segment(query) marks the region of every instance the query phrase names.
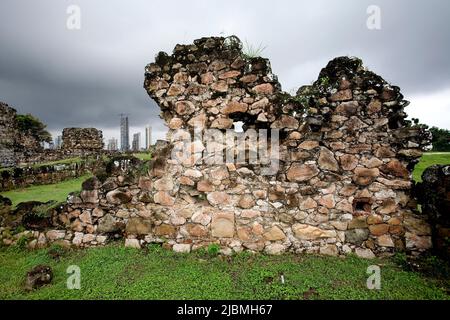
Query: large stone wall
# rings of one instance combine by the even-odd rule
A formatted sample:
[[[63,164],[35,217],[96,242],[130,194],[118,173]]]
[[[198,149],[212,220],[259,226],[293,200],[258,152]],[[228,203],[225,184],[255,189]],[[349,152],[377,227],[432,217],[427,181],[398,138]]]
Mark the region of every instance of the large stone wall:
[[[168,145],[156,151],[150,166],[133,159],[114,159],[107,167],[107,173],[84,184],[82,194],[72,196],[65,207],[57,216],[60,229],[37,233],[43,243],[57,239],[80,246],[102,244],[115,237],[125,237],[125,245],[139,247],[150,242],[161,242],[177,251],[185,252],[214,243],[219,243],[224,254],[243,250],[262,251],[275,254],[286,251],[301,252],[315,252],[331,255],[354,253],[367,258],[405,250],[417,254],[432,247],[430,229],[425,218],[417,213],[415,201],[411,197],[411,172],[430,136],[427,131],[406,121],[404,109],[407,104],[398,87],[390,85],[380,77],[364,68],[360,59],[341,57],[330,61],[312,85],[301,87],[295,97],[283,92],[276,76],[272,74],[269,60],[249,57],[242,53],[242,44],[236,37],[200,39],[189,45],[177,45],[172,55],[161,53],[145,69],[145,89],[161,108],[161,116],[169,126]],[[241,121],[245,130],[270,130],[269,152],[279,147],[278,162],[265,163],[268,157],[260,157],[257,163],[238,163],[234,160],[244,149],[249,159],[263,143],[259,140],[243,146],[231,144],[219,139],[227,129],[235,129]],[[217,164],[224,152],[231,155],[231,161]],[[277,135],[280,143],[272,144]]]
[[[62,149],[71,151],[71,153],[75,153],[78,151],[93,151],[102,150],[104,146],[102,131],[94,128],[64,128],[62,135]]]

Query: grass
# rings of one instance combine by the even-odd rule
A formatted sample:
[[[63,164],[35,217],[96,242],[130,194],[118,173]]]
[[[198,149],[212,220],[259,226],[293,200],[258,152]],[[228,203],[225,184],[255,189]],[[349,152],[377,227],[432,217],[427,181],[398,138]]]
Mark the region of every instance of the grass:
[[[419,182],[423,181],[422,180],[421,176],[424,170],[428,167],[436,164],[447,165],[445,164],[450,164],[450,153],[438,153],[431,152],[427,153],[424,153],[420,160],[420,162],[416,165],[413,173],[413,177],[414,181]]]
[[[288,254],[280,256],[254,255],[244,253],[232,257],[212,256],[205,253],[179,254],[151,245],[148,250],[138,250],[119,246],[109,245],[105,247],[68,251],[59,259],[54,259],[47,248],[31,251],[11,247],[0,249],[0,299],[305,299],[448,299],[448,295],[436,283],[413,272],[404,271],[391,260],[364,260],[351,256],[346,258],[322,257],[311,255],[296,255]],[[23,283],[26,272],[36,264],[47,264],[53,268],[54,276],[53,283],[32,292],[23,291]],[[381,268],[381,290],[369,290],[366,286],[367,276],[367,267],[372,264],[378,264]],[[67,275],[66,270],[71,265],[78,265],[81,271],[81,290],[70,290],[66,288]],[[283,285],[280,280],[282,274],[285,280]]]
[[[81,163],[82,161],[83,160],[79,157],[73,157],[75,158],[71,158],[60,160],[50,162],[38,163],[33,165],[33,167],[51,166],[60,164],[64,164]]]
[[[134,153],[133,156],[143,161],[146,161],[151,160],[151,153],[149,152],[142,152],[138,153]]]
[[[262,43],[261,43],[257,46],[255,46],[251,44],[246,40],[245,39],[244,49],[243,47],[244,55],[248,58],[253,58],[260,57],[262,53],[267,47],[262,45]]]
[[[11,190],[11,191],[2,192],[1,195],[7,197],[13,202],[13,206],[16,206],[18,203],[28,201],[37,201],[46,202],[50,200],[55,200],[59,202],[66,200],[67,196],[70,192],[81,190],[81,184],[91,175],[84,175],[84,176],[69,180],[64,181],[57,184],[45,185],[37,185],[24,188],[20,189]]]

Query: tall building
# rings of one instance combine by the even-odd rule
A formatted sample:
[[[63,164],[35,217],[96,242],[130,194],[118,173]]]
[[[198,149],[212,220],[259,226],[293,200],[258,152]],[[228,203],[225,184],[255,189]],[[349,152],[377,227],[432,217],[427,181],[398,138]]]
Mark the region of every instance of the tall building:
[[[124,151],[128,151],[130,147],[129,142],[129,129],[128,116],[124,114],[121,114],[121,123],[120,127],[121,135],[121,151],[126,152]]]
[[[62,144],[62,137],[63,136],[59,135],[55,138],[54,147],[56,149],[60,149]]]
[[[145,128],[145,148],[148,150],[152,144],[152,128],[153,127],[149,126]]]
[[[109,139],[108,142],[107,146],[107,150],[112,151],[117,151],[118,149],[118,140],[115,138],[111,138],[113,139]]]
[[[135,133],[133,136],[132,146],[132,150],[135,151],[139,151],[140,149],[140,133]]]

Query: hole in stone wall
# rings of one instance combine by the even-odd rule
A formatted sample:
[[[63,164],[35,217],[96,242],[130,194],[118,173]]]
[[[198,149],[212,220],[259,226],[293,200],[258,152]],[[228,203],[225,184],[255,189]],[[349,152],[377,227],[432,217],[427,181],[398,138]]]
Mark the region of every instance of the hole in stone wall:
[[[233,120],[235,125],[238,123],[242,122],[243,131],[244,130],[246,130],[250,128],[253,128],[256,122],[256,116],[248,113],[242,112],[236,112],[229,114],[229,118]]]
[[[356,214],[364,214],[371,213],[371,209],[372,205],[373,202],[371,198],[355,198],[353,201],[353,212]]]

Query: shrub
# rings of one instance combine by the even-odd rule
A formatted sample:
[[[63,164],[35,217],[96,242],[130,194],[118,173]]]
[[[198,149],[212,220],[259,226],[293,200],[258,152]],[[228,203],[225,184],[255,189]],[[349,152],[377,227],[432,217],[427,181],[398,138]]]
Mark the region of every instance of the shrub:
[[[28,132],[40,142],[51,142],[52,140],[51,134],[46,130],[46,126],[38,119],[30,114],[24,115],[17,115],[15,120],[18,127],[21,132]]]
[[[16,247],[17,248],[21,250],[25,249],[28,243],[30,237],[27,235],[23,235],[16,241],[15,245]]]
[[[210,244],[208,247],[208,254],[212,256],[214,256],[218,255],[220,250],[220,246],[219,245],[214,243],[215,244]]]
[[[68,249],[61,245],[56,243],[53,243],[49,248],[47,251],[47,253],[50,257],[58,260],[59,258],[63,256],[67,253]]]

